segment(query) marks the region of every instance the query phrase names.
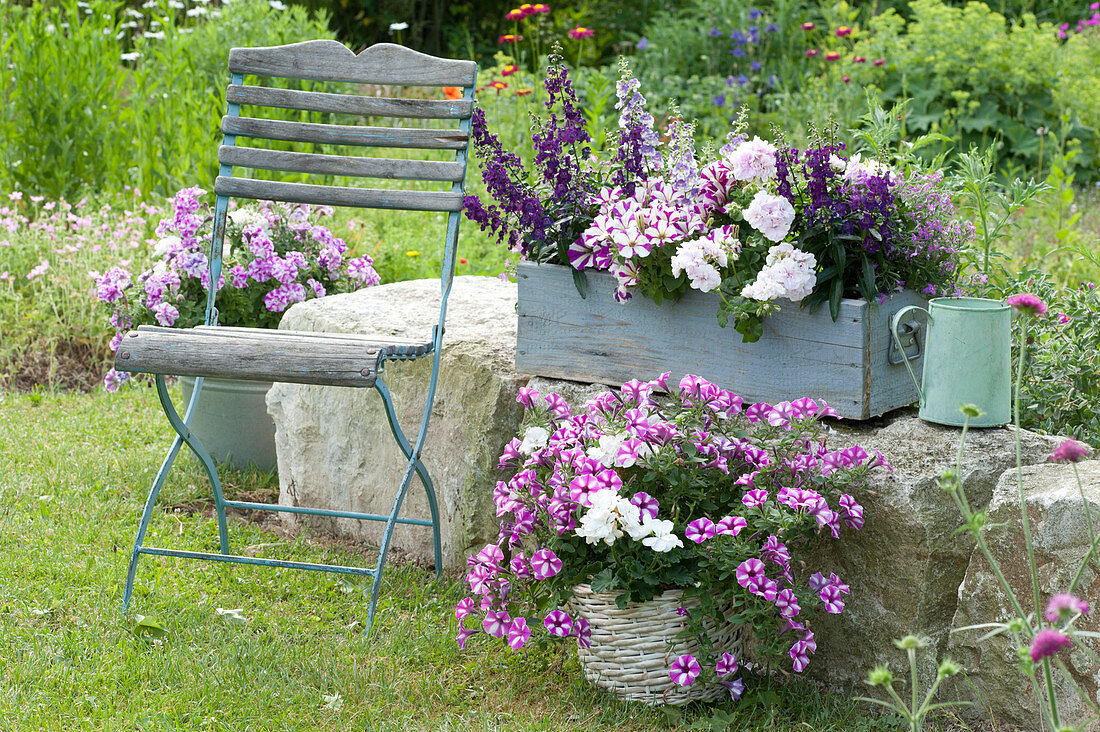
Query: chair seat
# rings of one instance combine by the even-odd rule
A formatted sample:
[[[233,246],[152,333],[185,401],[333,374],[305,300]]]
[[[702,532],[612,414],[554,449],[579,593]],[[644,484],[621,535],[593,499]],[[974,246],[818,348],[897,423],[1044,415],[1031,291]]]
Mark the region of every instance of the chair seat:
[[[126,335],[116,352],[115,369],[128,372],[360,387],[373,386],[384,361],[417,359],[432,353],[434,343],[386,336],[360,335],[214,326],[201,326],[189,329],[141,326]]]

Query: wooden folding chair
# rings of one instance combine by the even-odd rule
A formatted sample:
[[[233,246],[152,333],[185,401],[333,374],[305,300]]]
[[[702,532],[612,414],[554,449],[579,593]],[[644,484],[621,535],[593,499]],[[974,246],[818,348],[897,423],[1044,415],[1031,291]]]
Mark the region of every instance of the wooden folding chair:
[[[437,576],[442,565],[438,509],[432,481],[420,458],[430,418],[438,374],[447,301],[453,277],[476,73],[475,62],[435,58],[394,44],[377,44],[356,55],[336,41],[321,40],[267,48],[233,48],[229,56],[228,113],[222,120],[213,232],[209,251],[210,283],[219,283],[229,197],[324,205],[448,212],[441,278],[442,301],[435,331],[418,342],[389,337],[219,327],[215,285],[209,290],[204,326],[186,329],[142,326],[126,335],[115,356],[117,370],[154,374],[159,400],[176,435],[149,492],[129,563],[123,609],[130,604],[138,558],[144,554],[373,576],[366,632],[371,628],[392,531],[396,523],[432,527]],[[374,388],[382,399],[394,438],[408,460],[389,515],[225,500],[212,456],[189,428],[192,413],[201,393],[203,377],[209,377]],[[377,564],[370,568],[287,561],[231,554],[226,522],[227,507],[386,522]],[[160,489],[184,443],[197,455],[212,485],[220,540],[220,552],[198,552],[143,546],[144,539]],[[387,361],[433,358],[425,409],[415,439],[410,442],[399,424],[382,372]],[[249,76],[367,85],[462,87],[462,99],[431,100],[283,89],[244,83]],[[454,160],[413,160],[297,152],[238,146],[237,137],[339,146],[361,146],[454,151]],[[450,191],[396,190],[268,181],[237,175],[242,169],[278,171],[312,175],[451,182]],[[455,120],[458,128],[433,129],[297,122],[261,118],[270,108],[370,117]],[[427,492],[431,521],[398,516],[414,473],[419,476]],[[181,418],[168,396],[166,374],[197,377],[189,405]],[[247,106],[256,116],[240,116],[241,106]]]

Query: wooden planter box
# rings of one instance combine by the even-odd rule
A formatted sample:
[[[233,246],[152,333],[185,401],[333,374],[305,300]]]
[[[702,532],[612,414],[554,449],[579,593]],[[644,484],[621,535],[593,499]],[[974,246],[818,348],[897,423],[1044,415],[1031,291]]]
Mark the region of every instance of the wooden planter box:
[[[888,323],[894,312],[909,304],[927,304],[918,294],[905,290],[878,307],[861,300],[844,299],[837,322],[833,322],[826,306],[811,314],[790,302],[763,322],[764,335],[758,342],[745,344],[733,327],[720,328],[716,320],[717,296],[690,290],[679,302],[658,305],[639,295],[623,305],[614,301],[614,276],[589,271],[587,299],[579,298],[568,267],[522,262],[518,268],[518,332],[516,356],[516,371],[547,377],[616,386],[631,379],[649,380],[669,370],[674,384],[686,373],[697,374],[740,395],[746,402],[791,400],[806,396],[826,400],[844,418],[866,419],[915,402],[919,394],[892,343]],[[908,354],[917,354],[925,338],[919,330],[904,340]],[[912,363],[916,374],[922,373],[919,357]]]

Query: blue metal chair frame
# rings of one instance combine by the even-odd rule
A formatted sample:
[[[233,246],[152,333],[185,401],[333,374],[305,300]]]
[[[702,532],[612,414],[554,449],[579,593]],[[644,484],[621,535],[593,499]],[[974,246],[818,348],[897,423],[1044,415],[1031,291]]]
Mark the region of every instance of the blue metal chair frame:
[[[196,374],[194,390],[182,418],[168,394],[164,372],[154,374],[159,402],[176,434],[156,476],[146,500],[129,562],[123,601],[124,612],[130,608],[139,556],[148,555],[200,559],[220,562],[370,576],[372,582],[365,634],[371,631],[388,550],[396,523],[431,527],[437,578],[442,570],[442,556],[438,505],[430,474],[421,459],[435,395],[442,348],[443,326],[454,273],[460,212],[452,209],[448,215],[441,280],[442,298],[438,324],[434,329],[429,349],[412,349],[399,345],[382,351],[372,385],[382,400],[392,433],[407,462],[389,515],[229,500],[225,499],[213,457],[190,429],[191,417],[202,392],[203,376]],[[376,566],[358,567],[251,557],[231,553],[225,509],[230,508],[282,512],[304,515],[386,522]],[[184,444],[196,455],[212,486],[220,544],[218,553],[191,551],[145,546],[144,541],[159,493],[181,449]],[[409,441],[398,420],[389,390],[382,376],[385,362],[418,359],[431,353],[432,369],[426,404],[414,441]],[[230,194],[219,192],[216,199],[209,258],[211,287],[207,299],[204,325],[218,326],[217,285],[222,269],[222,249]],[[400,510],[414,474],[420,477],[426,492],[431,520],[401,517]],[[383,61],[395,58],[407,63],[453,62],[437,59],[388,44],[379,44],[360,53],[356,60],[373,55]],[[350,55],[346,48],[332,41],[316,41],[280,47],[305,56],[314,51],[324,54]],[[450,192],[462,196],[468,150],[464,147],[455,151],[455,161],[462,164],[462,179],[453,181]],[[331,81],[357,81],[337,77],[337,70],[324,77],[271,73],[284,78],[320,78]],[[472,104],[477,68],[463,90],[462,101]],[[471,122],[469,113],[460,119],[458,131],[469,140]],[[134,368],[132,363],[116,360],[116,369],[154,373],[153,368]],[[233,165],[220,164],[218,183],[233,176]],[[227,119],[240,117],[240,104],[228,102]],[[225,133],[222,147],[235,147],[237,135]],[[231,85],[243,85],[245,73],[232,72]],[[369,204],[381,208],[404,208],[398,203]],[[290,196],[278,200],[295,201]]]

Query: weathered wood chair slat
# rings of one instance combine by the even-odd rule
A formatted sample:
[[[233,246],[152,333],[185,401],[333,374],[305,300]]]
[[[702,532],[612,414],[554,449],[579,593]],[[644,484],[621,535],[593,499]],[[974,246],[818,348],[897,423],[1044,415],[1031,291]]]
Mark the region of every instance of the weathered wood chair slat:
[[[115,367],[122,371],[153,374],[163,409],[177,435],[149,492],[130,559],[123,606],[131,600],[138,559],[142,554],[214,560],[224,562],[369,575],[373,579],[365,632],[370,631],[392,532],[396,523],[432,527],[437,573],[442,565],[438,507],[431,478],[421,459],[437,383],[447,301],[453,279],[477,66],[471,61],[439,59],[393,44],[378,44],[355,54],[337,41],[320,40],[267,48],[234,48],[229,55],[228,114],[220,121],[224,137],[218,156],[220,168],[215,184],[216,201],[209,255],[209,282],[219,283],[229,198],[260,199],[295,203],[448,213],[440,281],[442,296],[438,326],[421,340],[366,334],[318,333],[218,326],[215,288],[207,294],[205,324],[192,328],[141,327],[126,334],[116,354]],[[214,460],[188,426],[206,377],[374,388],[382,400],[394,438],[408,461],[396,488],[392,511],[384,516],[324,508],[257,504],[224,499]],[[375,567],[352,567],[261,558],[231,554],[224,510],[231,507],[387,522]],[[184,443],[197,455],[212,485],[219,532],[219,552],[197,552],[144,546],[144,538],[161,488]],[[432,368],[425,408],[414,438],[407,437],[398,420],[383,374],[386,362],[432,358]],[[245,76],[387,86],[449,86],[463,89],[461,100],[385,99],[350,93],[292,90],[247,84]],[[403,190],[256,179],[241,175],[247,169],[310,175],[449,183],[449,190]],[[456,120],[457,130],[273,120],[260,117],[265,108],[350,116],[358,122],[368,118]],[[420,160],[327,154],[322,145],[451,151],[454,160]],[[399,516],[401,505],[415,473],[427,492],[431,520]],[[169,374],[197,377],[193,394],[182,418],[171,401],[164,377]],[[313,146],[309,152],[236,145],[238,136],[253,140],[303,143]],[[258,116],[240,117],[241,104]]]
[[[330,155],[325,155],[239,146],[224,146],[218,151],[219,164],[266,170],[314,174],[371,178],[461,182],[465,173],[463,164],[452,161],[429,161]]]
[[[351,97],[339,94],[232,84],[228,87],[226,100],[230,103],[336,114],[348,114],[366,117],[397,117],[411,119],[462,119],[470,117],[472,110],[472,103],[466,100],[434,100],[364,97]]]
[[[424,191],[401,191],[292,183],[220,176],[215,180],[215,194],[248,199],[306,203],[313,205],[321,205],[425,211],[458,212],[462,207],[463,197],[461,193]]]

